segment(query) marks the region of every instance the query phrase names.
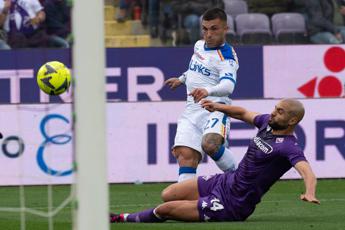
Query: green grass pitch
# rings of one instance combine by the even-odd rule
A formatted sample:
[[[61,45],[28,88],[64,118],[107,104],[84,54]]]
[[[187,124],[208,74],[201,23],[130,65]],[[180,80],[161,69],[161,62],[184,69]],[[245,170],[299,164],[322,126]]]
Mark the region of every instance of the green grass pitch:
[[[131,223],[121,224],[112,224],[111,229],[183,229],[193,230],[214,229],[259,230],[288,230],[292,229],[325,230],[345,230],[345,179],[338,179],[336,180],[319,180],[318,185],[318,197],[321,201],[321,205],[314,205],[299,201],[299,195],[304,189],[302,180],[280,181],[274,185],[257,207],[253,215],[244,222],[204,223],[186,223],[169,221],[169,222],[158,224],[136,224]],[[110,186],[110,209],[114,212],[126,211],[130,212],[137,211],[154,206],[160,202],[160,191],[169,184],[159,183],[157,184],[145,184],[141,185],[123,184]],[[25,199],[26,207],[43,211],[47,211],[47,188],[43,186],[25,187]],[[0,207],[20,207],[19,195],[19,191],[18,187],[0,187]],[[69,205],[60,211],[54,218],[54,230],[61,230],[72,229],[72,210],[71,205]],[[0,230],[13,230],[20,229],[20,214],[11,212],[0,212]],[[35,230],[48,230],[48,219],[30,214],[26,214],[26,229]],[[53,203],[54,207],[60,204],[69,194],[70,186],[53,186]]]

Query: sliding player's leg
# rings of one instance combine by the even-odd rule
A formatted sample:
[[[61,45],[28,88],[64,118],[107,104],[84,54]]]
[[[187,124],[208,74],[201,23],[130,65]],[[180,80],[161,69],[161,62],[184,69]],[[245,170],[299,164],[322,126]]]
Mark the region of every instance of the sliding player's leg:
[[[226,199],[223,198],[223,194],[227,194],[222,186],[226,185],[227,174],[216,174],[218,175],[204,176],[173,184],[166,188],[162,193],[162,199],[166,202],[153,209],[146,210],[142,212],[127,215],[125,219],[128,222],[132,222],[135,220],[140,220],[140,222],[161,222],[166,220],[193,221],[193,222],[200,221],[223,221],[229,219],[229,214],[226,208]]]
[[[223,189],[228,189],[223,185],[226,185],[227,174],[219,174],[211,176],[204,176],[178,183],[176,183],[170,186],[162,192],[162,198],[166,202],[157,206],[157,207],[134,213],[110,214],[110,222],[114,223],[115,222],[162,222],[166,220],[195,221],[219,221],[232,220],[233,218],[226,208],[229,205],[226,203],[228,199],[224,199],[222,195],[227,194]]]
[[[167,220],[194,221],[199,221],[198,200],[189,201],[185,200],[179,201],[172,201],[164,203],[158,206],[157,207],[134,213],[110,214],[110,223],[127,222],[155,223],[163,222]]]
[[[170,185],[162,191],[161,196],[163,201],[165,202],[177,200],[196,200],[199,198],[198,185],[198,178],[196,177],[194,178],[177,183],[172,184]]]
[[[194,221],[192,222],[200,221],[199,215],[198,204],[198,200],[179,200],[175,201],[172,201],[164,203],[158,206],[155,210],[158,216],[159,216],[163,219],[167,220],[167,219],[171,220],[188,221]]]
[[[198,209],[197,207],[199,195],[198,190],[198,178],[187,180],[182,182],[173,184],[164,189],[162,193],[162,198],[165,203],[158,206],[157,207],[134,213],[110,214],[110,222],[114,223],[115,222],[162,222],[168,219],[178,220],[193,221],[199,221]]]

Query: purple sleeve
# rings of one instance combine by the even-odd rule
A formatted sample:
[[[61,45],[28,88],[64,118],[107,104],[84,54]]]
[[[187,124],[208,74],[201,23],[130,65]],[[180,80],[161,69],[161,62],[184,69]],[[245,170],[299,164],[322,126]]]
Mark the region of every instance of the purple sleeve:
[[[291,149],[287,149],[287,151],[285,151],[285,154],[292,166],[295,166],[298,162],[303,161],[307,161],[305,156],[302,150],[303,149],[297,148],[293,148]]]
[[[254,119],[254,124],[257,128],[261,129],[260,128],[266,124],[267,124],[268,121],[270,116],[269,114],[259,114],[261,115],[257,115]]]

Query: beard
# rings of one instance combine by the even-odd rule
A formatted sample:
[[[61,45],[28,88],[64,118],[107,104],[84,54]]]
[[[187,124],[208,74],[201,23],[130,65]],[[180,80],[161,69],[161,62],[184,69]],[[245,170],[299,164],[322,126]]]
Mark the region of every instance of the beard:
[[[274,130],[283,130],[288,128],[288,124],[279,124],[276,122],[270,121],[269,123],[270,127]]]

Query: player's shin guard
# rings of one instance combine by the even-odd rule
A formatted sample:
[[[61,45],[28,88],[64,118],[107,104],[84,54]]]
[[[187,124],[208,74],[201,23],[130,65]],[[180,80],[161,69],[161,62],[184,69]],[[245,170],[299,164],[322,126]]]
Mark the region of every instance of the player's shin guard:
[[[150,208],[152,209],[149,209],[139,212],[125,215],[124,222],[144,222],[149,223],[164,222],[165,220],[155,213],[155,208]]]
[[[179,169],[179,173],[178,182],[180,182],[196,177],[196,168],[190,167],[180,167]]]
[[[218,152],[212,157],[212,158],[220,169],[225,172],[228,171],[234,171],[236,168],[236,162],[233,156],[233,153],[228,149],[223,146],[225,145],[222,145]]]

